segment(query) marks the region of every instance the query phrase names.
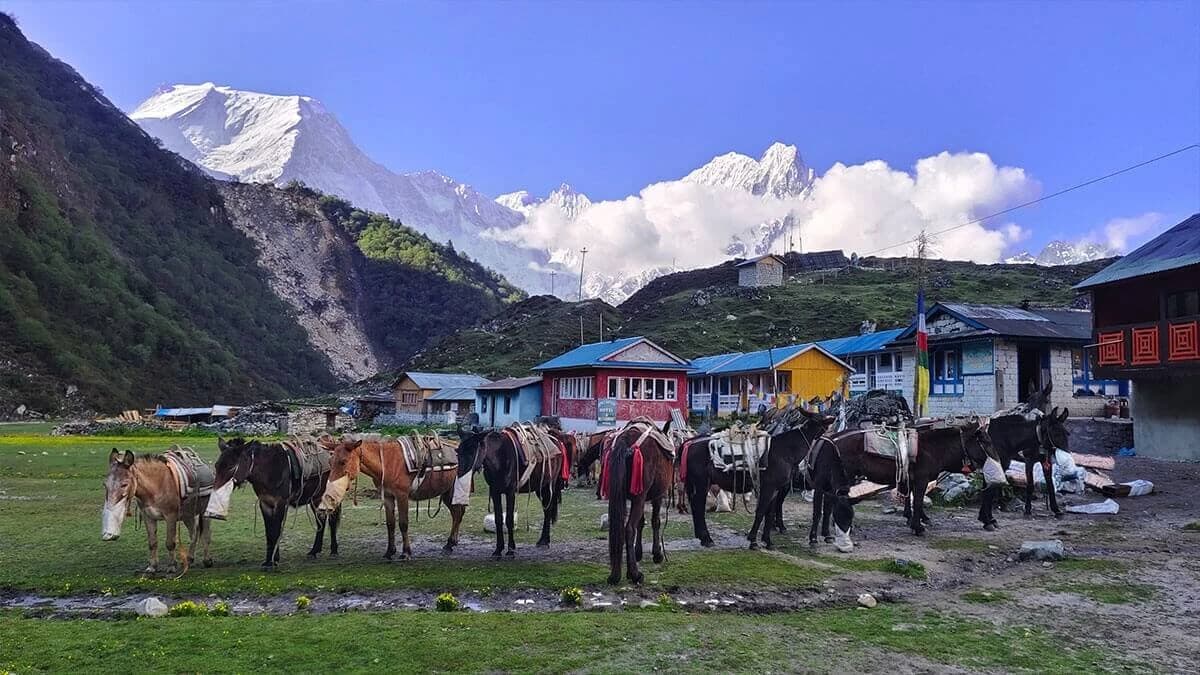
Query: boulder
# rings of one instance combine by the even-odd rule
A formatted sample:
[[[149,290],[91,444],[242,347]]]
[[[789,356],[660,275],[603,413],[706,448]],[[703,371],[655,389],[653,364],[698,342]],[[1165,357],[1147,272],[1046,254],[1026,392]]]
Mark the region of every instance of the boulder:
[[[608,530],[608,522],[609,518],[607,513],[602,513],[599,520],[599,529],[604,530]]]
[[[1047,561],[1057,561],[1065,558],[1064,546],[1061,540],[1056,539],[1044,541],[1027,541],[1022,543],[1018,556],[1019,560],[1024,561],[1030,560]]]
[[[877,601],[871,593],[863,593],[858,596],[857,601],[860,606],[867,608],[873,608],[877,606]]]
[[[162,600],[157,597],[151,596],[139,601],[135,606],[135,611],[139,616],[148,617],[162,617],[167,615],[169,611],[168,607]]]
[[[485,532],[492,533],[496,533],[496,523],[495,514],[486,514],[484,520],[484,528]],[[513,526],[515,527],[518,521],[517,513],[514,509],[513,518]]]

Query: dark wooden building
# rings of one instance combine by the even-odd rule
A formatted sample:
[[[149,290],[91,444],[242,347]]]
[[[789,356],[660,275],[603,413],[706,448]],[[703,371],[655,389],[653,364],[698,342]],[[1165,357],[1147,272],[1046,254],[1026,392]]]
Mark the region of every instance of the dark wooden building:
[[[1200,459],[1200,261],[1200,214],[1195,214],[1075,287],[1092,294],[1094,345],[1089,355],[1100,378],[1131,379],[1135,445],[1138,454],[1171,459]]]

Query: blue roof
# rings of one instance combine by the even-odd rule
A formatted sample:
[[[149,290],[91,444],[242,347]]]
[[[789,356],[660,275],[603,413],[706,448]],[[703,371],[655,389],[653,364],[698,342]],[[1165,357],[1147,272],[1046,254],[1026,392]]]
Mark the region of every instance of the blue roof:
[[[898,328],[861,335],[836,338],[821,341],[817,344],[835,356],[840,356],[878,351],[884,349],[887,344],[898,337],[906,329]]]
[[[538,371],[584,367],[622,367],[652,369],[686,369],[688,365],[686,361],[667,352],[643,337],[637,336],[582,345],[534,367],[533,371]],[[648,342],[657,349],[668,355],[669,358],[662,361],[650,362],[633,361],[635,362],[615,361],[608,358],[642,341]]]
[[[471,387],[452,387],[450,388],[444,388],[437,393],[430,396],[425,399],[431,401],[456,401],[473,400],[475,397],[475,389]]]
[[[1195,214],[1075,286],[1079,290],[1145,275],[1200,264],[1200,214]]]
[[[182,417],[200,415],[208,415],[212,413],[212,407],[195,407],[191,408],[160,408],[155,411],[154,415],[157,417]]]
[[[697,363],[708,365],[703,374],[715,375],[762,371],[768,370],[810,349],[818,349],[836,360],[840,360],[819,345],[812,343],[804,343],[739,354],[729,354],[703,357],[693,360],[692,376],[701,373],[695,369]]]
[[[741,351],[707,356],[702,356],[691,360],[691,367],[689,374],[696,375],[707,374],[709,370],[742,355]]]
[[[440,373],[412,372],[406,372],[402,375],[409,377],[420,389],[437,389],[474,387],[491,381],[478,375],[466,374]]]

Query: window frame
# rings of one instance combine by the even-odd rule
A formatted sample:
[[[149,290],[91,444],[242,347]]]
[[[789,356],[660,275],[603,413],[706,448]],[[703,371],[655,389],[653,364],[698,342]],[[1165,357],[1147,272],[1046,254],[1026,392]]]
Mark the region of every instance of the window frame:
[[[962,368],[962,353],[961,344],[942,347],[930,347],[930,396],[959,397],[964,396],[965,390]],[[949,373],[953,365],[953,374]]]

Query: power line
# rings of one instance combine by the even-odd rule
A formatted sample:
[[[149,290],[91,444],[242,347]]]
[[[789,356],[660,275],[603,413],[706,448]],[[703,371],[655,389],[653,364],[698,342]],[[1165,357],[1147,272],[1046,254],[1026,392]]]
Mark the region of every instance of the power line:
[[[929,233],[928,236],[938,235],[987,220],[1029,206],[1051,199],[1148,165],[1190,150],[1200,148],[1200,144],[1193,143],[1164,154],[1086,181],[1030,201],[944,229]],[[909,240],[866,252],[863,256],[869,255],[917,242],[919,237]]]

